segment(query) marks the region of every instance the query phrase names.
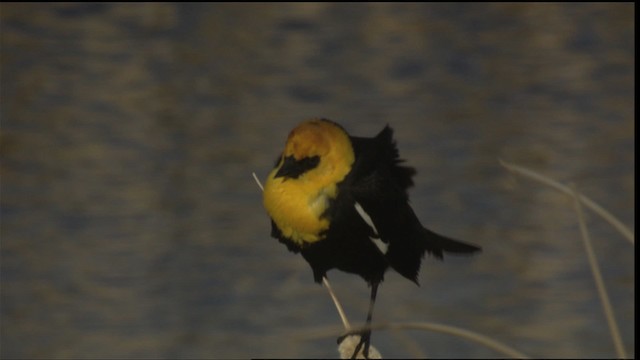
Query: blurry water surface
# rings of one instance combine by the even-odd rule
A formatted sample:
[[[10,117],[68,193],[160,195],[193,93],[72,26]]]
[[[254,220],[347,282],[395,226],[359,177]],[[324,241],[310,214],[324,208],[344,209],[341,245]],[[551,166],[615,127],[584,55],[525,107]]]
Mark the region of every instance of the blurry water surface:
[[[589,270],[571,199],[539,184],[511,175],[498,164],[500,158],[572,184],[634,228],[634,4],[259,4],[247,5],[139,4],[73,4],[1,4],[1,222],[1,354],[3,358],[123,358],[336,357],[335,331],[310,339],[317,330],[340,328],[340,321],[324,288],[313,283],[309,265],[269,236],[270,228],[252,172],[264,179],[292,126],[309,117],[326,117],[339,122],[354,135],[373,136],[388,122],[395,130],[401,154],[418,172],[411,194],[413,207],[425,225],[436,231],[482,245],[484,253],[472,258],[425,259],[419,288],[391,271],[381,289],[374,321],[432,321],[467,328],[506,343],[533,357],[614,357],[615,352]],[[634,248],[594,213],[588,212],[588,223],[629,356],[634,356]],[[479,357],[501,356],[481,346],[452,336],[422,331],[377,331],[372,340],[384,356]],[[335,272],[328,273],[353,323],[363,321],[369,292],[362,279]]]

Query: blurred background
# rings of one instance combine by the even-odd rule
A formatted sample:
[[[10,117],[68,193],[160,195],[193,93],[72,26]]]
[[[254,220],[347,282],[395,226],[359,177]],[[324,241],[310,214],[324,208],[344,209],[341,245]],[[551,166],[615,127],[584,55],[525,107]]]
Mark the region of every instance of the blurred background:
[[[1,4],[1,352],[2,358],[168,358],[335,357],[341,323],[326,290],[314,283],[307,263],[270,237],[270,227],[252,171],[264,180],[292,127],[307,118],[324,117],[340,122],[352,135],[375,136],[387,122],[394,128],[401,155],[418,171],[411,194],[412,205],[424,225],[437,232],[483,246],[483,254],[470,258],[425,259],[418,287],[390,271],[380,289],[374,322],[431,321],[469,329],[498,340],[534,357],[615,357],[612,340],[597,296],[570,197],[510,173],[498,164],[500,159],[526,167],[576,187],[634,229],[634,60],[634,3],[544,4],[168,4]],[[600,218],[588,210],[588,224],[629,357],[634,355],[634,248]],[[480,345],[455,337],[429,331],[375,331],[372,343],[387,357],[494,357],[500,355]],[[333,271],[328,274],[353,324],[365,320],[369,289],[359,277]]]

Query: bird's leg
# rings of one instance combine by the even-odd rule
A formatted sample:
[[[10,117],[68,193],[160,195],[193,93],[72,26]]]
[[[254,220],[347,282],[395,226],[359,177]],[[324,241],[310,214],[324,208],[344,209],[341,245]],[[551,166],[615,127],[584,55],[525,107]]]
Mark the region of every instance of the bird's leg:
[[[366,322],[366,330],[361,333],[361,338],[352,355],[350,359],[354,359],[364,344],[363,354],[365,358],[369,359],[369,353],[371,333],[371,326],[372,316],[376,298],[379,283],[376,282],[371,284],[371,289],[370,302]]]

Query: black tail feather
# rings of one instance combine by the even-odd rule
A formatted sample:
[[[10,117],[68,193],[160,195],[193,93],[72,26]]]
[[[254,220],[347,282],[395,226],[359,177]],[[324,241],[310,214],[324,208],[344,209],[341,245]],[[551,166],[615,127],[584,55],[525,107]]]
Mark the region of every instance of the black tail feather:
[[[442,236],[422,227],[421,235],[412,241],[405,241],[411,237],[407,236],[404,241],[392,241],[386,254],[390,266],[400,274],[418,284],[417,279],[422,259],[426,252],[438,259],[442,260],[444,252],[450,255],[469,255],[481,251],[480,247]]]
[[[440,253],[445,252],[449,254],[458,254],[463,255],[470,254],[481,251],[481,248],[477,246],[453,239],[437,234],[425,228],[423,228],[424,237],[427,243],[425,246],[428,252],[432,247],[435,250],[441,250]]]

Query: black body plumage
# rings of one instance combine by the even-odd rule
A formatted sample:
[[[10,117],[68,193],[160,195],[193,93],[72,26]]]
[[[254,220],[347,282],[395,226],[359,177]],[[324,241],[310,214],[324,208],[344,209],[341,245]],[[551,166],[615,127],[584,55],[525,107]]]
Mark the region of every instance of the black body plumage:
[[[336,268],[343,271],[358,274],[370,284],[382,282],[385,271],[390,267],[411,281],[417,283],[417,277],[425,251],[442,260],[443,252],[464,254],[479,251],[478,247],[439,235],[423,227],[410,206],[407,190],[413,185],[414,168],[403,165],[390,127],[386,126],[377,136],[370,138],[349,136],[355,158],[350,171],[337,185],[338,193],[321,216],[329,221],[329,228],[322,233],[323,239],[303,246],[284,236],[276,224],[272,220],[272,236],[280,240],[293,252],[300,252],[312,268],[315,282],[321,282],[327,271]],[[311,157],[300,160],[285,157],[283,165],[276,176],[285,176],[289,173],[295,177],[316,164],[317,160]],[[355,208],[357,202],[370,217],[376,229],[370,227]],[[370,238],[378,238],[388,245],[386,253],[382,252]]]

